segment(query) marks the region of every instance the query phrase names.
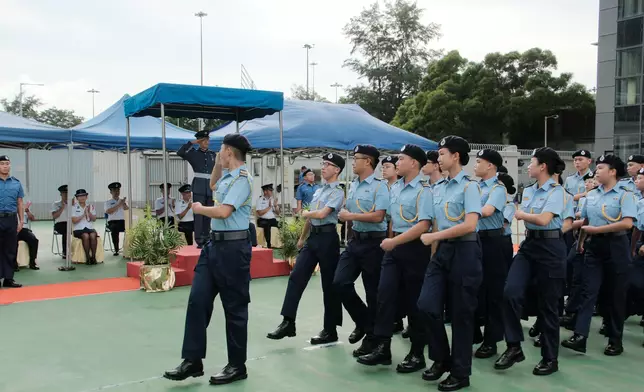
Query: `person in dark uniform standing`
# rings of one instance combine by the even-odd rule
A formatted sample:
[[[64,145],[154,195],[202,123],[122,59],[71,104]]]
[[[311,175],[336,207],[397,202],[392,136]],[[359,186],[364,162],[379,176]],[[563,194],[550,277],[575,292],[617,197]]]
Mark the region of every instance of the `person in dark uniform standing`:
[[[605,310],[606,335],[610,341],[603,354],[610,356],[620,355],[623,351],[622,338],[625,315],[631,257],[629,233],[637,216],[637,208],[634,194],[630,191],[618,186],[618,179],[625,175],[624,162],[618,157],[611,154],[599,158],[596,163],[597,167],[595,177],[600,186],[589,192],[581,214],[584,224],[578,246],[580,252],[585,250],[582,283],[583,299],[576,320],[574,335],[561,343],[563,347],[579,352],[586,352],[586,346],[592,316],[602,282],[605,286],[606,303]]]
[[[541,320],[539,328],[542,334],[541,361],[533,370],[533,374],[543,376],[552,374],[558,370],[559,314],[559,302],[564,284],[566,248],[563,239],[562,228],[565,198],[565,190],[551,178],[556,173],[564,171],[565,164],[554,150],[546,146],[533,151],[531,162],[528,168],[529,176],[538,181],[524,190],[520,209],[515,214],[516,219],[525,221],[526,230],[526,238],[513,260],[504,289],[503,316],[507,349],[494,364],[495,369],[502,370],[509,368],[525,359],[521,346],[524,337],[521,322],[522,311],[526,290],[535,275],[538,287],[538,309]]]
[[[368,145],[359,145],[354,148],[353,171],[358,177],[352,182],[346,203],[346,208],[340,211],[339,218],[346,222],[352,222],[351,237],[346,249],[340,256],[333,283],[341,295],[342,303],[357,326],[349,337],[349,343],[354,344],[358,342],[366,335],[361,347],[353,352],[355,357],[369,353],[372,342],[377,303],[377,293],[382,259],[384,252],[380,246],[381,241],[387,237],[387,224],[385,220],[385,213],[389,206],[389,190],[385,181],[376,178],[374,172],[378,164],[379,152],[375,147]],[[356,292],[354,283],[360,274],[364,285],[367,304],[366,306]]]
[[[24,208],[23,204],[24,192],[23,188],[19,180],[10,174],[11,168],[10,157],[1,154],[0,159],[0,279],[3,280],[2,287],[9,288],[18,288],[23,286],[13,280],[14,274],[14,261],[17,257],[18,239],[18,233],[22,230],[24,222]]]
[[[320,268],[323,292],[324,310],[324,323],[323,330],[316,336],[311,338],[310,343],[314,345],[334,342],[338,340],[337,327],[342,324],[342,306],[339,293],[333,287],[333,281],[340,254],[339,236],[337,232],[338,214],[344,203],[344,192],[339,185],[338,177],[345,166],[345,160],[337,154],[330,153],[323,156],[322,176],[326,183],[319,189],[314,194],[310,204],[311,210],[302,212],[301,216],[307,220],[304,229],[298,242],[298,248],[302,248],[297,258],[295,266],[290,275],[281,312],[283,320],[278,327],[267,335],[268,339],[278,340],[296,335],[296,327],[295,322],[298,306],[303,293],[315,268],[319,263]]]
[[[118,256],[119,252],[120,238],[120,233],[125,232],[125,216],[124,211],[129,210],[129,206],[127,204],[126,198],[119,199],[120,194],[121,184],[120,182],[114,182],[108,185],[112,198],[104,203],[104,210],[107,215],[107,224],[109,228],[114,249],[114,256]]]
[[[249,222],[252,193],[252,180],[248,173],[244,161],[246,153],[251,150],[251,145],[244,136],[237,134],[225,135],[219,154],[219,160],[226,173],[217,180],[214,188],[215,194],[214,206],[204,206],[199,202],[194,202],[192,208],[195,215],[206,215],[211,218],[211,226],[210,241],[203,249],[196,267],[188,303],[182,352],[183,361],[176,369],[165,372],[164,377],[173,380],[184,380],[190,377],[198,377],[204,375],[202,359],[206,357],[206,333],[212,315],[215,297],[220,293],[226,321],[226,335],[228,354],[228,363],[220,373],[210,378],[210,384],[217,385],[230,383],[247,378],[247,370],[245,364],[247,357],[248,314],[250,274],[251,246],[249,235]]]
[[[205,207],[213,207],[212,192],[210,185],[211,174],[215,165],[216,159],[216,153],[209,149],[209,131],[200,131],[195,134],[196,139],[185,144],[177,151],[177,155],[187,161],[193,169],[194,175],[191,188],[193,195],[193,201],[201,203]],[[197,215],[194,219],[195,240],[199,249],[209,240],[210,222],[210,218],[205,215]]]
[[[427,158],[425,152],[418,146],[409,144],[402,147],[397,163],[398,173],[402,178],[390,189],[390,202],[388,213],[391,218],[393,238],[384,239],[380,245],[385,252],[382,262],[378,289],[377,308],[374,332],[374,343],[372,352],[358,357],[357,362],[366,366],[388,365],[392,363],[391,345],[394,323],[400,303],[397,297],[401,294],[400,285],[404,287],[405,308],[408,319],[411,345],[410,351],[396,369],[400,373],[411,373],[425,368],[424,348],[427,343],[427,335],[416,304],[422,285],[422,277],[430,258],[430,249],[422,244],[419,237],[430,229],[432,218],[432,197],[429,184],[422,179],[421,169],[426,163]]]
[[[470,385],[475,313],[477,306],[477,297],[482,280],[481,245],[477,231],[477,226],[481,213],[481,191],[478,183],[470,179],[463,169],[469,161],[470,146],[466,140],[457,136],[448,136],[439,141],[439,163],[443,172],[449,173],[447,179],[433,189],[433,205],[436,228],[432,233],[426,233],[421,236],[422,243],[438,247],[428,266],[418,301],[418,307],[425,317],[428,325],[429,345],[429,357],[435,363],[421,376],[428,381],[438,381],[446,372],[451,374],[437,386],[439,391],[455,391]],[[451,354],[443,318],[447,292],[451,303],[452,329],[452,347]],[[497,162],[491,155],[486,155],[487,159]],[[498,192],[491,189],[494,184],[490,184],[490,192]],[[496,194],[489,197],[497,198]]]

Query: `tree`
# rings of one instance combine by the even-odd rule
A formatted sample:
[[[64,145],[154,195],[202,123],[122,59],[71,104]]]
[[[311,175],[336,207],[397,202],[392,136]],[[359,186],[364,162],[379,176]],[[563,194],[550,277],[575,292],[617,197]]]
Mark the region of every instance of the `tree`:
[[[53,107],[40,112],[37,117],[37,120],[43,123],[63,128],[71,128],[82,123],[84,119],[81,117],[75,115],[73,110],[60,109]]]
[[[325,97],[323,97],[316,92],[311,91],[307,92],[305,87],[301,85],[293,85],[291,88],[291,99],[305,100],[309,100],[330,103]]]
[[[32,119],[37,120],[38,114],[37,109],[42,105],[42,101],[38,98],[34,96],[26,96],[28,97],[23,97],[23,101],[22,105],[23,109],[23,117]],[[20,113],[20,103],[19,94],[10,101],[8,99],[4,98],[0,100],[0,104],[2,104],[4,111],[17,115],[21,114]]]
[[[439,38],[440,26],[434,23],[423,24],[421,20],[424,10],[418,7],[416,3],[406,0],[385,1],[383,9],[377,1],[361,12],[358,16],[351,19],[344,29],[344,33],[352,44],[351,57],[345,61],[344,66],[354,71],[368,83],[363,85],[349,86],[346,90],[347,95],[341,102],[346,103],[356,103],[372,115],[388,123],[392,120],[399,106],[409,97],[416,93],[429,60],[436,57],[438,52],[427,48],[430,42]]]
[[[34,96],[23,97],[22,110],[24,118],[28,118],[51,125],[64,128],[70,128],[83,122],[84,118],[76,115],[73,110],[60,109],[53,107],[39,112],[39,109],[44,103],[38,98]],[[5,112],[20,115],[20,96],[16,95],[11,101],[5,98],[0,100]]]
[[[572,75],[566,72],[554,77],[553,73],[557,68],[557,59],[551,51],[535,48],[522,53],[517,52],[488,54],[482,62],[469,62],[456,51],[450,52],[440,59],[431,62],[421,83],[420,91],[406,101],[398,110],[392,124],[436,140],[452,133],[473,141],[487,143],[513,143],[525,148],[543,146],[544,116],[559,114],[559,120],[550,128],[549,146],[568,148],[576,143],[592,141],[593,134],[595,109],[593,96],[580,84],[572,82]]]
[[[189,130],[196,132],[199,131],[199,119],[183,118],[178,118],[166,117],[166,121],[174,125],[184,129]],[[228,123],[227,121],[214,119],[205,119],[203,129],[212,131],[219,128]]]

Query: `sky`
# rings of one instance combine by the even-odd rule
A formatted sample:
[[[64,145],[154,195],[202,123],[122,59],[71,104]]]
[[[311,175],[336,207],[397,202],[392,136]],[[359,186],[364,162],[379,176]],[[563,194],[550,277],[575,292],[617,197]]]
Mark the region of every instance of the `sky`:
[[[45,86],[24,86],[24,94],[40,97],[48,107],[71,109],[87,119],[92,118],[92,88],[100,91],[95,97],[95,114],[99,113],[127,93],[133,95],[159,82],[190,84],[200,84],[200,27],[196,12],[202,11],[208,14],[203,20],[204,84],[240,88],[242,63],[259,89],[285,92],[288,98],[293,85],[306,83],[306,52],[302,45],[312,44],[309,61],[319,63],[315,68],[315,91],[331,101],[335,101],[335,89],[330,86],[336,82],[345,86],[360,84],[358,76],[341,65],[350,55],[351,45],[342,32],[344,26],[374,0],[326,0],[318,2],[298,0],[240,0],[232,1],[180,0],[121,0],[99,1],[73,0],[0,0],[0,98],[18,95],[20,83],[43,83]],[[573,72],[575,81],[592,88],[596,86],[596,67],[597,47],[590,45],[597,41],[599,0],[417,0],[418,5],[425,9],[424,22],[441,24],[442,38],[430,45],[433,49],[457,50],[470,61],[480,61],[489,52],[523,51],[535,47],[552,50],[559,60],[559,72]],[[341,87],[337,95],[344,95]]]

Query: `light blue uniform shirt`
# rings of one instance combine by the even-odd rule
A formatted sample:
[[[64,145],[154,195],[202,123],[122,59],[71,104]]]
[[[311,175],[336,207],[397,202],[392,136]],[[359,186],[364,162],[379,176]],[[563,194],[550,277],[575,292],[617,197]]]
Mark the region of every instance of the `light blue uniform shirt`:
[[[6,180],[0,179],[0,213],[17,213],[17,202],[18,198],[24,198],[24,191],[22,186],[19,180],[13,176],[9,176]]]
[[[311,219],[311,224],[314,226],[319,226],[338,223],[338,214],[344,202],[344,190],[339,185],[339,181],[338,181],[324,185],[316,190],[313,196],[310,206],[310,211],[316,211],[321,210],[327,207],[331,208],[333,210],[323,219]]]
[[[625,189],[630,191],[633,192],[635,198],[638,200],[642,199],[642,194],[638,191],[635,183],[633,179],[629,177],[628,178],[624,178],[619,181],[617,185],[619,187],[625,188]]]
[[[446,179],[446,181],[435,187],[433,191],[434,200],[433,198],[434,212],[438,228],[438,230],[444,230],[457,225],[463,223],[467,214],[472,213],[481,214],[481,191],[478,182],[472,180],[466,175],[465,171],[461,171],[456,177]]]
[[[512,224],[515,214],[516,210],[516,206],[514,202],[514,197],[508,194],[506,203],[503,211],[504,223],[507,222],[507,226],[504,233],[506,235],[512,235]]]
[[[564,197],[564,211],[562,216],[564,220],[567,219],[575,219],[574,197],[574,196],[567,192],[565,192]]]
[[[316,184],[311,184],[304,182],[299,185],[297,189],[296,196],[296,200],[302,201],[302,208],[310,205],[313,199],[315,192],[321,187]]]
[[[234,210],[229,218],[225,219],[211,219],[211,230],[216,231],[234,231],[247,230],[249,227],[249,219],[251,208],[252,178],[249,176],[245,165],[244,165],[232,171],[227,171],[217,183],[214,198],[214,206],[227,205],[233,206]]]
[[[602,184],[599,187],[588,193],[586,204],[581,212],[581,219],[588,219],[589,225],[598,227],[618,222],[627,217],[633,218],[637,218],[637,202],[633,193],[617,186],[606,192]]]
[[[422,175],[419,175],[405,185],[404,178],[398,180],[398,182],[391,187],[391,201],[388,212],[391,217],[392,225],[392,231],[398,233],[402,233],[407,231],[421,221],[433,219],[432,202],[432,194],[429,186],[426,182],[422,180]]]
[[[637,203],[637,221],[636,226],[640,231],[644,231],[644,199],[640,199]]]
[[[390,201],[389,190],[386,182],[378,179],[373,174],[361,182],[357,177],[353,182],[350,188],[346,204],[347,210],[352,213],[369,213],[377,211],[387,211]],[[379,223],[373,223],[353,221],[352,230],[358,232],[385,232],[387,229],[387,223],[384,219]]]
[[[586,204],[587,200],[587,197],[582,197],[578,202],[577,207],[575,213],[581,213],[582,210]]]
[[[585,192],[585,182],[582,178],[587,174],[591,172],[589,168],[585,173],[580,175],[578,172],[566,178],[564,185],[565,190],[572,194],[573,196]],[[574,202],[575,207],[577,206],[577,202]]]
[[[481,206],[490,205],[496,209],[491,216],[479,219],[478,224],[478,230],[490,230],[503,228],[504,217],[503,213],[507,198],[507,191],[504,185],[498,180],[497,175],[487,180],[479,182],[481,193]]]
[[[522,211],[533,214],[540,214],[543,212],[549,212],[554,215],[550,222],[545,226],[539,226],[525,221],[525,227],[530,230],[552,230],[561,229],[563,221],[562,217],[564,212],[564,195],[565,191],[562,187],[555,183],[553,179],[548,179],[540,188],[537,182],[524,190],[521,206]]]

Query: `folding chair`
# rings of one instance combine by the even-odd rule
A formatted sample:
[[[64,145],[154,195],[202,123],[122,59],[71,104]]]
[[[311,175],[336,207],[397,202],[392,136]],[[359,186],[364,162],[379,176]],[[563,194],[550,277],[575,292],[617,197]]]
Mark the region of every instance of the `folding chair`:
[[[103,249],[107,251],[108,249],[112,253],[116,252],[115,251],[113,242],[111,238],[111,231],[109,227],[107,219],[108,219],[108,215],[106,212],[104,215],[105,223],[105,227],[103,241]],[[106,248],[105,245],[106,241],[108,242],[110,248]]]
[[[57,256],[62,256],[61,247],[62,247],[59,241],[59,236],[61,241],[63,236],[63,235],[56,232],[55,227],[53,227],[52,230],[52,241],[51,250],[52,254],[56,255]],[[53,250],[55,246],[56,250]]]

